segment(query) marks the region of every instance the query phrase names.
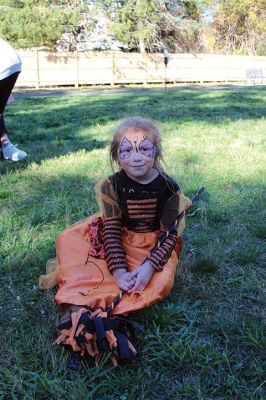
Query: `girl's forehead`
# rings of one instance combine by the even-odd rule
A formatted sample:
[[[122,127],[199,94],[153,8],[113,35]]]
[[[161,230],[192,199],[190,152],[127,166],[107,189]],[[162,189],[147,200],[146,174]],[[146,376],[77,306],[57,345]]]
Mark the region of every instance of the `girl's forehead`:
[[[120,139],[120,143],[122,142],[124,138],[126,138],[131,142],[135,142],[133,143],[139,144],[143,139],[147,138],[153,142],[152,137],[147,131],[140,129],[138,130],[130,128],[125,132],[123,133]]]

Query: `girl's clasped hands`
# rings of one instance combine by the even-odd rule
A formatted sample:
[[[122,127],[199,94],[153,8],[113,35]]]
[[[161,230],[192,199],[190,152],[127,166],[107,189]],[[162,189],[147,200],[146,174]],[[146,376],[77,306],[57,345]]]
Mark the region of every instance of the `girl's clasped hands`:
[[[113,274],[118,286],[122,289],[127,291],[127,292],[131,293],[135,291],[143,291],[147,285],[151,278],[154,272],[154,269],[149,262],[145,262],[142,264],[132,272],[129,272],[125,269],[117,269]]]

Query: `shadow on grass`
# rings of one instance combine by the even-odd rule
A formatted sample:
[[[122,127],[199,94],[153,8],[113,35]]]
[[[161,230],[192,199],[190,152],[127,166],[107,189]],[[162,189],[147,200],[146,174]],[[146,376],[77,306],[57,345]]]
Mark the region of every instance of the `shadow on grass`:
[[[233,121],[248,119],[259,119],[265,117],[266,109],[263,94],[266,90],[265,88],[238,89],[221,91],[205,90],[197,90],[149,92],[138,92],[127,94],[113,94],[93,96],[39,97],[25,97],[18,99],[12,106],[7,108],[5,115],[12,142],[17,143],[30,155],[23,163],[16,164],[8,162],[0,165],[1,174],[24,168],[33,161],[38,163],[46,159],[60,156],[83,149],[90,151],[94,149],[104,148],[110,139],[112,126],[121,119],[130,115],[142,115],[162,122],[182,124],[196,121],[205,122],[211,126],[225,125]]]
[[[26,181],[24,186],[17,199],[12,193],[6,193],[6,198],[9,202],[7,214],[0,233],[1,249],[1,254],[0,258],[2,271],[6,273],[6,279],[9,280],[12,276],[13,288],[17,285],[37,284],[39,274],[45,272],[45,264],[47,259],[55,256],[55,241],[56,237],[63,229],[76,222],[84,219],[98,211],[94,190],[95,181],[85,176],[81,177],[77,174],[68,174],[70,175],[59,176],[55,178],[45,177],[37,177],[31,181]],[[4,240],[12,229],[14,223],[16,231],[12,240]]]
[[[45,264],[46,259],[54,256],[56,235],[66,227],[75,222],[83,219],[98,211],[94,190],[94,185],[100,177],[96,174],[94,179],[83,173],[82,175],[77,172],[60,173],[55,177],[35,175],[33,171],[31,179],[24,179],[24,185],[20,186],[19,180],[14,181],[15,187],[21,188],[19,196],[15,197],[13,192],[7,189],[3,191],[1,199],[8,201],[8,213],[10,220],[14,218],[16,225],[16,235],[15,240],[5,244],[2,248],[2,266],[8,272],[12,271],[13,279],[17,274],[20,284],[25,274],[25,283],[29,278],[29,266],[31,277],[37,276],[40,271],[40,260]],[[265,232],[263,221],[254,219],[253,208],[259,214],[263,213],[262,195],[266,190],[265,186],[257,184],[255,188],[250,184],[235,184],[229,189],[223,184],[211,191],[207,186],[194,210],[198,207],[203,210],[193,218],[187,218],[188,230],[184,233],[199,246],[218,238],[223,242],[228,240],[227,246],[231,246],[230,241],[239,240],[238,251],[242,250],[247,246],[247,257],[243,256],[241,260],[247,262],[256,262],[256,253],[250,260],[249,253],[250,236],[263,240]],[[195,187],[195,181],[192,187],[187,187],[186,195],[191,198],[200,187]],[[221,208],[218,199],[222,191],[226,200]],[[238,253],[233,245],[232,250],[232,258],[237,262]],[[204,177],[197,174],[197,182],[204,184]],[[189,158],[184,160],[184,165],[189,165],[194,159]],[[185,181],[185,172],[179,176],[180,181]],[[227,238],[229,226],[232,232],[232,237]],[[11,228],[7,226],[3,230],[7,235]],[[240,241],[242,232],[248,237]]]
[[[86,176],[71,172],[66,175],[45,178],[35,175],[32,180],[24,182],[17,198],[11,195],[8,200],[4,231],[5,237],[1,244],[5,244],[3,256],[1,281],[3,289],[0,294],[2,323],[5,327],[1,353],[8,389],[13,388],[19,377],[23,383],[23,387],[16,385],[16,392],[21,399],[26,392],[35,398],[35,388],[42,384],[46,393],[49,386],[49,395],[60,389],[60,397],[65,398],[63,391],[69,392],[69,386],[64,387],[66,381],[64,369],[66,354],[57,348],[51,348],[51,344],[55,338],[55,325],[59,314],[52,303],[53,291],[44,292],[36,288],[39,274],[44,273],[46,259],[55,256],[55,238],[65,227],[94,213],[97,209],[93,191],[94,181]],[[247,333],[240,330],[250,328],[247,324],[253,304],[245,303],[247,310],[241,316],[235,325],[231,324],[236,300],[243,306],[244,283],[249,281],[249,276],[245,277],[243,272],[233,271],[229,281],[218,277],[210,278],[205,275],[195,276],[189,281],[189,270],[183,274],[183,282],[178,278],[173,293],[165,302],[139,313],[139,318],[144,322],[149,336],[142,340],[143,351],[142,363],[138,368],[142,375],[151,365],[164,366],[164,376],[172,378],[173,374],[187,371],[195,377],[201,377],[209,367],[209,360],[215,358],[218,371],[212,384],[215,389],[209,390],[211,396],[217,396],[216,381],[222,374],[221,392],[231,385],[232,375],[235,382],[239,377],[239,370],[225,374],[228,367],[223,357],[218,356],[223,352],[230,352],[230,357],[243,358],[243,370],[251,369],[253,393],[263,379],[256,365],[260,363],[261,338],[255,336],[255,344],[251,346],[248,341]],[[189,221],[187,233],[194,246],[200,247],[199,238],[210,242],[216,239],[223,243],[223,252],[227,253],[232,240],[237,240],[245,246],[243,231],[236,236],[237,230],[226,240],[227,231],[226,226],[237,212],[236,197],[243,207],[239,229],[246,222],[247,210],[264,206],[260,203],[261,187],[256,191],[249,185],[235,185],[223,196],[227,202],[221,211],[219,204],[214,204],[213,197],[224,191],[224,186],[216,188],[218,194],[208,191],[201,197],[211,211],[205,217],[200,215]],[[97,386],[98,382],[96,371],[92,370],[90,380],[101,394],[96,398],[106,398],[107,386]],[[138,379],[133,376],[134,370],[123,369],[120,374],[129,375],[123,384],[127,387],[131,378],[135,392],[135,383]],[[126,390],[120,388],[121,377],[117,369],[112,374],[111,378],[119,389],[120,398]],[[88,381],[88,370],[74,377],[79,388],[83,381]],[[243,374],[243,380],[235,390],[243,393],[243,387],[246,383],[250,387],[249,377]],[[198,159],[190,157],[184,160],[186,167]],[[187,194],[191,195],[198,188],[190,187]],[[222,258],[221,249],[217,248],[215,255]],[[79,389],[71,388],[77,398]],[[246,243],[255,237],[247,236]],[[109,380],[108,375],[105,371],[104,380]],[[230,339],[222,342],[226,334]],[[226,314],[226,308],[230,307],[230,313]],[[249,223],[254,219],[252,212]],[[211,340],[212,346],[206,346]],[[86,386],[86,398],[89,393]],[[193,225],[200,225],[198,230]],[[223,305],[224,314],[220,313]],[[141,398],[139,391],[136,397]],[[180,306],[180,299],[184,301]],[[214,373],[212,368],[210,375]]]

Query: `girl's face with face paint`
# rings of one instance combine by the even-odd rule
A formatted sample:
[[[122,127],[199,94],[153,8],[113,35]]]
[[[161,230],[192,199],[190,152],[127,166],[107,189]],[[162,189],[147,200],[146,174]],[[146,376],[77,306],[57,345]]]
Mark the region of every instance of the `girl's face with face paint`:
[[[130,128],[126,132],[121,138],[118,150],[118,154],[119,162],[121,167],[131,179],[143,184],[151,182],[158,174],[157,170],[153,169],[154,164],[155,154],[155,147],[152,141],[147,132],[140,130],[135,130]]]

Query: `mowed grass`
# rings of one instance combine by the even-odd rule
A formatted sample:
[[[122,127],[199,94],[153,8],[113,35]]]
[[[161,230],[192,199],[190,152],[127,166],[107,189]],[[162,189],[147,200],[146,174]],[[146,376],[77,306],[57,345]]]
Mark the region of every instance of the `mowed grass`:
[[[21,97],[6,110],[6,120],[12,141],[30,154],[24,163],[0,162],[0,201],[1,213],[0,228],[1,264],[0,320],[1,332],[0,371],[0,399],[101,399],[105,400],[226,399],[265,399],[265,351],[266,343],[265,320],[265,259],[266,119],[265,88],[254,87],[245,89],[164,91],[140,93],[55,97]],[[53,346],[59,314],[53,303],[54,290],[42,291],[38,288],[38,278],[45,270],[46,260],[55,256],[55,239],[59,232],[70,224],[91,215],[97,208],[93,187],[99,179],[111,173],[108,157],[108,145],[113,129],[121,118],[135,114],[154,118],[159,124],[162,132],[166,169],[179,183],[184,193],[190,196],[201,186],[205,186],[205,192],[197,206],[201,210],[192,218],[187,218],[183,252],[172,294],[163,302],[136,314],[134,318],[145,326],[145,333],[138,338],[141,355],[137,365],[114,369],[106,358],[97,370],[92,363],[76,374],[65,371],[67,355],[64,349]]]

